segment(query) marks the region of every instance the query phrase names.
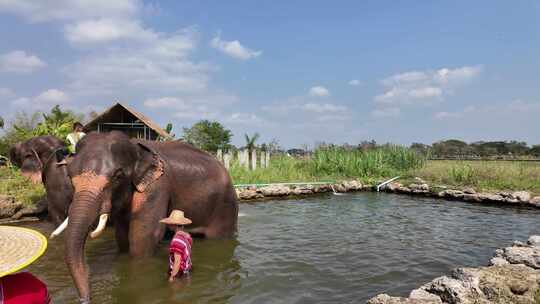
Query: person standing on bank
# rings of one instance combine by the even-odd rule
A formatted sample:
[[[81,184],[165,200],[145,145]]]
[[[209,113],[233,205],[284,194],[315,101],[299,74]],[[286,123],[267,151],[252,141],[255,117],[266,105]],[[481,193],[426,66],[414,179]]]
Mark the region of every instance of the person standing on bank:
[[[170,216],[161,220],[160,223],[166,224],[175,234],[169,246],[169,267],[168,272],[169,278],[169,282],[173,282],[177,278],[181,277],[182,275],[187,274],[192,270],[191,251],[193,241],[189,233],[188,233],[183,230],[183,226],[191,224],[193,222],[184,216],[184,212],[179,210],[172,210]]]
[[[79,122],[75,122],[73,125],[73,132],[72,132],[67,135],[67,139],[69,143],[69,151],[72,155],[76,153],[76,146],[79,141],[86,135],[83,131],[83,125]]]

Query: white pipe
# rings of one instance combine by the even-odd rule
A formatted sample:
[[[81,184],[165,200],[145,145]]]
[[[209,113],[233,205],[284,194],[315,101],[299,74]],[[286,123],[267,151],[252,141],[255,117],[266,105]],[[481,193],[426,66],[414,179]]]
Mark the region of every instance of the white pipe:
[[[332,190],[334,195],[343,195],[343,193],[340,193],[336,192],[336,191],[333,185],[331,184],[330,186]]]
[[[104,230],[105,229],[108,218],[108,214],[106,213],[100,215],[99,222],[97,227],[94,231],[90,233],[90,237],[94,239],[95,238],[99,236]]]
[[[52,239],[59,235],[66,229],[68,225],[68,221],[69,217],[65,217],[67,218],[51,233],[50,238],[51,239]]]
[[[397,176],[393,178],[386,181],[382,183],[377,186],[377,192],[381,191],[380,190],[380,186],[381,187],[401,177],[399,176]]]

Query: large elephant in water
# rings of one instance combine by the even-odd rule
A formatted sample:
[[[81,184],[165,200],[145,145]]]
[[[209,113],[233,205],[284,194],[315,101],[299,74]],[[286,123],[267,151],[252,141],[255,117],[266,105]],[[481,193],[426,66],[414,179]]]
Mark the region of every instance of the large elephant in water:
[[[63,221],[67,215],[69,205],[72,200],[73,190],[66,166],[58,166],[57,163],[65,154],[66,147],[65,142],[54,136],[41,136],[32,138],[23,142],[18,143],[11,147],[10,152],[10,160],[13,164],[21,169],[21,174],[27,177],[34,183],[39,183],[43,182],[46,191],[48,214],[50,220],[57,225]]]
[[[237,226],[238,208],[235,191],[227,170],[211,155],[179,141],[169,142],[154,142],[130,140],[124,133],[114,131],[109,133],[90,133],[79,142],[76,155],[68,167],[74,190],[73,200],[70,207],[65,239],[65,259],[82,300],[89,299],[90,291],[87,265],[84,260],[84,246],[92,226],[99,216],[99,223],[90,236],[97,237],[105,227],[108,216],[113,216],[117,243],[120,249],[124,251],[128,250],[131,256],[138,257],[151,255],[164,234],[166,228],[158,223],[160,219],[166,216],[171,209],[181,209],[194,222],[186,227],[187,231],[209,238],[233,237]]]

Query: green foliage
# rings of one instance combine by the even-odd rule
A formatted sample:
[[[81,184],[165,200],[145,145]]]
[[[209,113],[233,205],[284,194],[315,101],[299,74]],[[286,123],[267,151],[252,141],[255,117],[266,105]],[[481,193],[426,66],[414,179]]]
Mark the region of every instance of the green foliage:
[[[64,140],[68,134],[72,132],[74,122],[80,120],[78,116],[71,111],[62,111],[58,105],[55,105],[51,110],[49,114],[42,114],[43,119],[42,120],[33,131],[33,136],[49,135],[53,135]]]
[[[466,164],[457,164],[455,165],[450,167],[449,170],[449,178],[453,179],[456,184],[465,185],[469,185],[474,184],[475,175],[473,169],[470,165]]]
[[[11,146],[16,143],[22,141],[26,140],[33,137],[33,131],[36,127],[40,120],[40,113],[36,112],[31,115],[24,112],[20,112],[16,114],[14,119],[10,126],[6,129],[4,135],[0,139],[0,155],[6,156]]]
[[[533,156],[538,157],[540,157],[540,145],[535,145],[531,148],[530,152]]]
[[[293,182],[320,181],[323,177],[313,175],[307,168],[307,162],[308,161],[282,155],[277,155],[271,157],[271,165],[267,168],[258,168],[255,170],[249,170],[244,167],[239,165],[237,161],[233,162],[229,171],[234,183],[239,184],[264,183]]]
[[[173,127],[172,123],[168,123],[165,128],[165,131],[169,134],[171,134]]]
[[[341,147],[332,146],[317,149],[313,154],[312,159],[309,163],[310,170],[319,175],[334,175],[348,177],[383,177],[399,175],[409,170],[421,168],[425,162],[425,157],[408,148],[392,145],[387,145],[369,150],[348,150]]]
[[[425,167],[410,173],[412,175],[420,177],[431,183],[450,186],[467,186],[476,188],[477,190],[494,191],[506,190],[510,191],[525,190],[533,192],[540,195],[540,162],[514,161],[460,161],[449,160],[445,161],[428,161]]]
[[[9,166],[0,167],[0,194],[4,195],[13,196],[18,201],[28,205],[32,204],[36,202],[45,195],[45,189],[41,184],[35,185],[28,181],[28,179],[22,176],[19,170],[13,167]]]
[[[259,133],[254,133],[251,137],[247,134],[245,134],[245,138],[246,144],[245,148],[249,150],[247,151],[251,151],[257,147],[256,145],[256,141],[259,139],[260,135]]]
[[[0,139],[0,155],[7,155],[10,147],[14,144],[31,138],[36,136],[47,135],[53,135],[65,140],[66,136],[71,132],[74,121],[80,121],[83,119],[83,115],[78,115],[71,111],[64,111],[57,105],[51,109],[50,113],[46,114],[45,113],[35,112],[31,114],[24,112],[17,113],[10,125],[5,131],[4,135]]]
[[[366,151],[333,146],[318,148],[311,157],[298,158],[281,155],[272,156],[269,168],[261,168],[251,171],[239,166],[237,162],[233,162],[230,172],[235,183],[259,183],[282,182],[302,182],[311,181],[342,180],[350,178],[358,178],[370,182],[374,179],[389,177],[406,173],[413,169],[420,169],[425,163],[425,158],[413,151],[403,147],[389,145]]]
[[[419,143],[413,143],[410,147],[423,153],[427,153],[439,158],[452,158],[456,159],[473,158],[523,158],[523,156],[534,156],[539,157],[540,153],[534,147],[530,148],[526,142],[513,141],[492,141],[488,142],[480,141],[469,144],[459,140],[447,140],[437,142],[430,146]]]
[[[3,129],[4,127],[4,120],[0,115],[0,129]]]
[[[224,128],[218,121],[201,120],[193,125],[191,128],[183,128],[183,139],[189,143],[203,150],[211,152],[215,152],[219,149],[225,150],[230,148],[230,142],[232,135],[231,131]]]

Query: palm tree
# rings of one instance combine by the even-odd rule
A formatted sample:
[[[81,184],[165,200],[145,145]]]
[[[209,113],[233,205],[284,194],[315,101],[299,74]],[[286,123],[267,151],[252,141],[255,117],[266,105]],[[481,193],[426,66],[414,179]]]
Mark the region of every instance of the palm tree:
[[[245,134],[246,145],[245,147],[248,151],[248,155],[251,156],[252,152],[256,147],[256,142],[257,140],[260,136],[260,134],[256,132],[251,137],[247,134]],[[247,162],[250,166],[251,168],[251,157],[248,157],[248,162]]]
[[[246,145],[245,148],[251,153],[252,150],[256,148],[256,142],[260,136],[260,134],[255,132],[251,138],[248,134],[245,134]]]

